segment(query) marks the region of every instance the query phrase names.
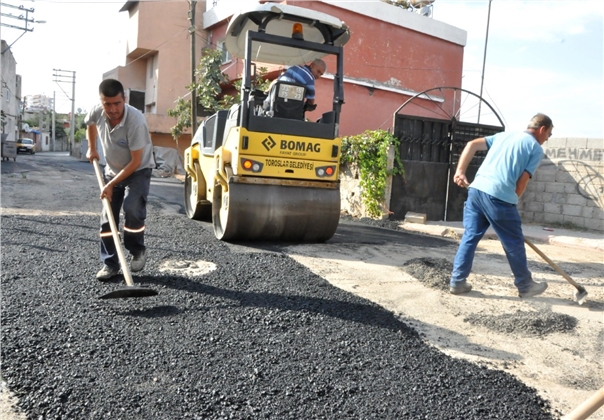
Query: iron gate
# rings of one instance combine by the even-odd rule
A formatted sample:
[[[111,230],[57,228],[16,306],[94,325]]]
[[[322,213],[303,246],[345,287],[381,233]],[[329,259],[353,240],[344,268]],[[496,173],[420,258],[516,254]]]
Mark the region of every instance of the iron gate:
[[[463,204],[467,196],[467,192],[453,183],[453,176],[461,153],[467,142],[477,138],[491,135],[503,130],[504,127],[477,124],[452,120],[435,119],[396,114],[394,125],[394,136],[400,140],[399,152],[405,171],[405,177],[394,176],[390,201],[391,219],[403,220],[407,212],[425,213],[428,221],[461,221],[463,216]],[[472,180],[487,152],[477,152],[466,171],[468,179]]]

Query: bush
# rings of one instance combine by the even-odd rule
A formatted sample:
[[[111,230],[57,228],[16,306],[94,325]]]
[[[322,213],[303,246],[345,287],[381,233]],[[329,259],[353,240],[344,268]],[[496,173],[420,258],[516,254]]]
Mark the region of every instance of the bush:
[[[386,184],[388,176],[395,175],[404,175],[404,169],[400,158],[399,149],[400,143],[398,139],[388,132],[383,130],[369,130],[361,134],[342,138],[341,164],[352,164],[358,166],[360,174],[360,183],[362,200],[370,217],[380,218],[384,207]],[[394,168],[387,170],[388,158],[388,151],[391,145],[395,150]]]

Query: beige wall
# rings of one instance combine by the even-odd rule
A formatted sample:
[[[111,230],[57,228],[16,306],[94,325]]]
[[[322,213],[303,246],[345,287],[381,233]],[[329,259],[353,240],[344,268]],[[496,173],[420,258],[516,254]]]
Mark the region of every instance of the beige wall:
[[[187,134],[181,136],[178,142],[178,148],[176,142],[170,134],[154,133],[151,134],[153,145],[155,146],[171,148],[174,148],[179,150],[181,156],[184,156],[184,152],[190,145],[191,139],[191,135]]]

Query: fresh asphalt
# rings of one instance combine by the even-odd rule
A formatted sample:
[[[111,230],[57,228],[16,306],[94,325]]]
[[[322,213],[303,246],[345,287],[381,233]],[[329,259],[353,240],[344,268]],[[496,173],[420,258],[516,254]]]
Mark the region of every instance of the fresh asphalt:
[[[61,419],[415,419],[548,419],[556,417],[536,392],[507,373],[451,358],[425,343],[417,333],[390,312],[373,303],[335,287],[282,252],[276,243],[247,251],[216,240],[208,224],[192,221],[182,214],[160,212],[165,205],[182,206],[182,183],[169,179],[154,179],[150,193],[147,244],[153,256],[134,282],[160,291],[158,297],[101,301],[97,297],[122,285],[121,279],[102,284],[93,279],[98,266],[98,216],[86,215],[54,216],[2,215],[2,254],[2,378],[17,397],[28,418]],[[415,242],[420,246],[452,246],[444,240],[347,223],[340,226],[331,244]],[[215,264],[216,269],[200,275],[184,275],[161,269],[168,260],[184,266],[199,261]],[[93,171],[89,163],[39,153],[32,158],[46,159],[60,171]],[[36,170],[23,159],[16,159],[13,172]],[[67,186],[57,184],[57,196]]]

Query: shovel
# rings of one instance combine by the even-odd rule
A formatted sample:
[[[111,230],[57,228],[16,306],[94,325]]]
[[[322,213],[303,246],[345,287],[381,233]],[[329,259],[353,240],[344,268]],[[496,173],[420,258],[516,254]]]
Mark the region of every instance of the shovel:
[[[566,280],[577,289],[574,294],[574,298],[577,303],[581,306],[586,300],[587,294],[588,294],[584,287],[575,282],[573,279],[539,249],[528,239],[524,236],[524,242],[531,248],[557,272]],[[469,184],[464,186],[466,190],[469,188]]]
[[[575,282],[569,275],[565,272],[555,263],[533,244],[530,240],[525,237],[524,242],[536,252],[542,258],[557,272],[566,280],[577,289],[574,294],[575,301],[582,305],[586,300],[587,294],[588,294],[584,287]]]
[[[111,208],[110,202],[107,198],[103,198],[103,207],[109,221],[112,233],[113,239],[115,243],[121,267],[127,286],[126,288],[119,289],[99,297],[99,299],[113,299],[120,298],[143,297],[156,296],[158,292],[149,288],[139,287],[135,286],[122,248],[117,226]],[[97,160],[93,159],[93,164],[101,192],[105,186],[99,165]]]

